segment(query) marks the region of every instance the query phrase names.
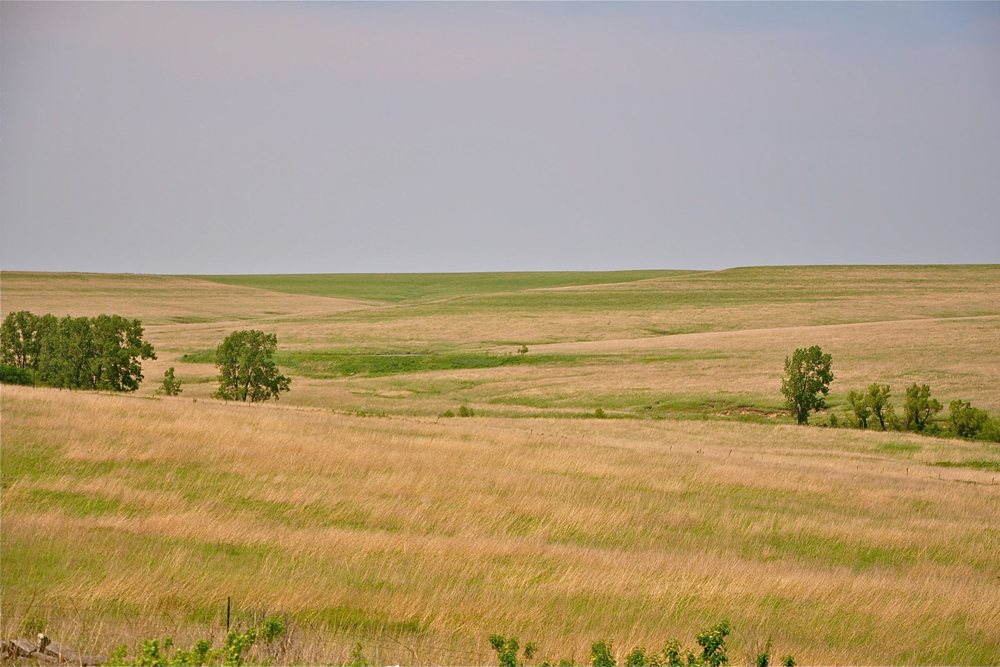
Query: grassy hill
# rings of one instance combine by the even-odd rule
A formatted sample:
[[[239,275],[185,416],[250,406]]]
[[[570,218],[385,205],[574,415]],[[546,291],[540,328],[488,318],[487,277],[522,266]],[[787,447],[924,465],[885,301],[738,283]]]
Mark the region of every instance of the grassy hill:
[[[197,638],[225,636],[225,599],[232,596],[240,628],[274,612],[287,615],[297,632],[284,660],[314,663],[346,662],[358,641],[369,659],[383,663],[485,664],[495,660],[486,638],[492,631],[539,643],[541,657],[588,662],[590,641],[612,640],[620,662],[635,644],[657,649],[674,636],[691,646],[695,631],[728,617],[732,662],[750,662],[770,636],[776,654],[792,653],[799,663],[990,664],[1000,661],[1000,446],[908,434],[793,426],[778,393],[783,359],[796,347],[818,344],[833,355],[835,379],[828,412],[811,420],[824,425],[848,392],[876,381],[891,383],[898,401],[905,384],[927,382],[943,403],[958,397],[1000,414],[1000,267],[777,267],[708,272],[350,276],[175,277],[2,273],[0,309],[80,315],[110,312],[142,319],[160,358],[144,366],[147,380],[134,396],[2,387],[2,566],[0,576],[3,638],[37,626],[87,652],[107,652],[117,643],[170,634],[185,648]],[[277,332],[280,362],[293,387],[277,404],[246,406],[216,402],[211,350],[237,327]],[[179,398],[154,397],[155,382],[170,365],[185,384]],[[440,418],[461,405],[475,410],[473,418]]]

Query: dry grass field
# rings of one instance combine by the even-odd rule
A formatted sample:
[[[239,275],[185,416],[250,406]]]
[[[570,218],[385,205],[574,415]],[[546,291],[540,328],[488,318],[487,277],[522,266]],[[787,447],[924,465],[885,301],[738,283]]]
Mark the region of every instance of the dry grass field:
[[[185,648],[201,637],[224,637],[226,598],[232,596],[238,628],[276,612],[289,618],[294,635],[274,660],[310,664],[347,662],[357,642],[372,662],[388,664],[489,664],[496,660],[486,639],[492,631],[538,642],[541,659],[588,661],[591,641],[612,640],[619,661],[636,644],[658,650],[671,637],[692,646],[695,632],[726,617],[733,625],[730,659],[748,664],[771,637],[775,656],[792,653],[799,664],[998,664],[1000,654],[1000,445],[906,434],[795,426],[780,407],[781,362],[794,348],[818,344],[833,355],[835,378],[824,425],[848,392],[876,381],[892,384],[897,401],[905,384],[928,383],[942,403],[958,397],[1000,415],[1000,266],[961,267],[802,267],[623,275],[557,274],[428,278],[316,276],[218,278],[5,273],[0,276],[0,309],[64,315],[114,313],[142,319],[160,358],[145,364],[146,381],[136,394],[124,396],[4,385],[0,394],[2,502],[1,634],[7,639],[35,626],[90,653],[170,634]],[[248,406],[216,401],[211,349],[237,328],[259,328],[279,335],[279,361],[293,388],[276,403]],[[180,397],[155,397],[156,381],[170,365],[185,384]],[[440,418],[461,405],[475,409],[474,418]]]

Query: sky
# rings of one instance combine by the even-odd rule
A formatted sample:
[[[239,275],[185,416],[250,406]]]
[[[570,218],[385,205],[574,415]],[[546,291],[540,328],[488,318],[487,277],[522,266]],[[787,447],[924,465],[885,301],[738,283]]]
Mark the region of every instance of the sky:
[[[670,269],[716,269],[750,265],[1000,263],[1000,2],[781,3],[679,2],[391,2],[63,3],[4,2],[0,4],[0,270],[198,274]]]

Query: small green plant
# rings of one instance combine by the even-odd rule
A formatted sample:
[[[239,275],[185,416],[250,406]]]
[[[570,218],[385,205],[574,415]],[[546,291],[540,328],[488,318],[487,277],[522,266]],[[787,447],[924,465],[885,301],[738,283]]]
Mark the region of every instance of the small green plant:
[[[616,667],[616,661],[612,652],[612,643],[602,640],[593,643],[591,647],[591,663],[592,667]]]
[[[465,406],[460,406],[458,413],[458,417],[470,417],[474,416],[474,410]]]
[[[160,387],[155,392],[156,394],[170,396],[175,396],[182,393],[181,382],[174,377],[174,367],[170,367],[164,374],[164,377]]]
[[[519,640],[515,637],[507,638],[499,634],[491,634],[489,638],[491,645],[497,654],[498,662],[499,667],[519,667],[521,663],[518,660],[517,653],[520,647]],[[535,646],[531,643],[532,652]]]
[[[700,633],[696,636],[696,640],[703,650],[701,658],[709,667],[718,667],[728,664],[728,658],[726,654],[725,638],[731,633],[731,627],[727,620],[723,621]]]
[[[348,663],[348,667],[369,667],[371,664],[369,660],[363,655],[363,645],[359,642],[354,644],[351,651],[350,660]]]
[[[165,653],[173,646],[173,641],[171,637],[168,637],[163,640],[162,651],[158,640],[144,640],[141,645],[139,654],[133,664],[139,667],[168,667],[169,662]]]
[[[597,408],[594,413],[595,418],[602,419],[606,417],[606,416],[602,408]]]
[[[772,646],[772,642],[770,638],[768,638],[763,652],[757,655],[755,662],[755,667],[769,667],[770,663],[770,655]]]
[[[781,661],[782,667],[795,667],[796,663],[793,656],[789,654],[784,656]]]
[[[239,667],[243,664],[244,654],[256,641],[257,637],[257,632],[255,628],[250,628],[244,635],[234,631],[229,633],[226,639],[224,649],[226,658],[223,664],[226,667]]]
[[[127,665],[127,648],[125,644],[120,644],[113,650],[109,656],[106,664],[113,666],[122,666]]]
[[[646,653],[644,649],[640,647],[635,647],[625,658],[624,667],[646,667],[648,664]]]
[[[520,355],[524,355],[528,353],[528,348],[526,345],[522,344],[522,346],[516,352]]]
[[[455,417],[455,413],[451,410],[449,409],[440,414],[440,417],[446,418],[450,418]]]

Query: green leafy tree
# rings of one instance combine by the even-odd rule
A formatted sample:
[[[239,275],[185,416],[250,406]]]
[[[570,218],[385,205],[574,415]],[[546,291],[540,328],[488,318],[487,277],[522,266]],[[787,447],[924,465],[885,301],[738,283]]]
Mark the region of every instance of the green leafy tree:
[[[171,367],[164,373],[164,377],[160,387],[155,393],[168,396],[174,396],[178,395],[183,391],[181,381],[176,379],[174,373],[174,367]]]
[[[953,400],[949,406],[949,424],[957,435],[968,438],[975,438],[987,424],[990,416],[985,411],[972,407],[970,403],[959,400]]]
[[[243,330],[231,333],[216,349],[216,364],[220,371],[219,379],[220,386],[215,396],[223,399],[250,402],[264,401],[272,397],[278,400],[280,391],[289,391],[290,379],[280,374],[272,358],[277,346],[277,338],[275,334],[267,334],[254,330]]]
[[[156,358],[152,345],[143,339],[143,328],[139,320],[129,320],[117,315],[101,315],[92,319],[84,317],[74,318],[68,316],[59,320],[49,314],[36,319],[37,355],[33,364],[40,382],[54,387],[74,389],[95,389],[134,392],[143,380],[141,360]]]
[[[90,378],[93,388],[129,392],[137,390],[143,378],[140,359],[156,359],[151,343],[143,340],[143,328],[139,320],[129,320],[117,315],[100,315],[92,320],[92,334],[93,356],[89,364]]]
[[[40,348],[38,337],[39,318],[28,311],[10,312],[0,327],[0,361],[3,365],[15,367],[21,369],[32,369],[37,368],[37,359]]]
[[[866,400],[866,395],[851,389],[846,398],[847,402],[857,427],[861,429],[866,429],[868,424],[868,420],[871,415],[872,411],[870,406]]]
[[[906,430],[923,431],[935,414],[941,410],[942,406],[940,402],[930,397],[931,391],[927,384],[918,386],[915,382],[911,387],[907,388],[904,409],[903,425]]]
[[[829,392],[829,385],[835,377],[831,371],[832,359],[830,354],[823,354],[820,346],[813,346],[807,349],[796,349],[791,358],[785,359],[785,375],[781,390],[786,400],[786,405],[796,417],[798,425],[807,423],[809,412],[825,408],[825,397]]]
[[[887,420],[891,424],[895,419],[895,412],[889,400],[891,395],[890,385],[881,385],[874,383],[869,386],[864,398],[867,405],[870,409],[871,413],[879,422],[882,431],[887,430],[886,425]]]

